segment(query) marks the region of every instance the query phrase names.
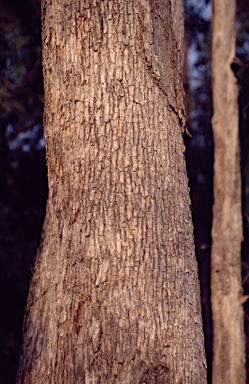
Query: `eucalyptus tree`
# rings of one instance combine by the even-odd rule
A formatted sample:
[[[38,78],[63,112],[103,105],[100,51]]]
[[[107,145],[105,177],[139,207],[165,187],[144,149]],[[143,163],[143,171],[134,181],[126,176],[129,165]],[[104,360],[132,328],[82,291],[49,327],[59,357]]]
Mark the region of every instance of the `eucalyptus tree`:
[[[206,383],[206,373],[199,286],[182,135],[184,128],[183,95],[181,64],[183,33],[183,5],[181,1],[118,0],[114,1],[44,0],[42,6],[43,69],[45,96],[44,124],[47,156],[49,194],[41,243],[37,256],[31,283],[24,326],[24,338],[17,383],[197,383]]]
[[[236,37],[235,23],[236,1],[214,0],[213,5],[212,30],[212,66],[213,76],[212,80],[213,112],[212,122],[214,142],[214,197],[212,235],[211,270],[211,295],[213,326],[213,349],[212,382],[216,384],[224,382],[232,384],[237,383],[246,383],[244,321],[241,273],[241,244],[243,240],[243,230],[242,215],[239,128],[238,87],[237,80],[231,68],[235,57]]]

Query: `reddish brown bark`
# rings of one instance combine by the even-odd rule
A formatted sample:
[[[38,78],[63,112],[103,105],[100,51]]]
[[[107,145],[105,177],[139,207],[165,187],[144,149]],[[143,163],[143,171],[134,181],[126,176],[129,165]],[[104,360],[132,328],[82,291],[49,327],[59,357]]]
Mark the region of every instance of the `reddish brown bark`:
[[[199,288],[195,255],[189,196],[182,139],[183,91],[180,68],[181,34],[176,22],[180,3],[176,2],[172,17],[171,1],[152,3],[148,1],[88,1],[62,0],[42,3],[43,25],[43,55],[45,98],[44,124],[46,140],[49,186],[49,196],[41,246],[38,253],[27,305],[28,312],[25,321],[23,350],[17,383],[197,383],[206,383],[206,375]]]

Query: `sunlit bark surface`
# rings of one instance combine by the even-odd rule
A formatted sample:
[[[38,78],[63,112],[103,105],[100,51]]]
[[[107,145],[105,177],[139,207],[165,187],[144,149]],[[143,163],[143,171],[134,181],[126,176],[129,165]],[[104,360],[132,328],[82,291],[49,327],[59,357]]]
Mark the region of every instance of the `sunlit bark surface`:
[[[213,117],[212,121],[214,142],[214,194],[211,261],[211,291],[213,326],[213,384],[241,384],[246,383],[244,321],[242,302],[241,267],[241,243],[243,239],[241,204],[241,182],[239,144],[238,84],[231,69],[231,65],[235,56],[235,22],[236,0],[213,0],[212,66],[213,70]]]
[[[180,33],[174,31],[170,1],[123,0],[117,1],[92,1],[58,0],[42,2],[43,54],[45,97],[44,125],[46,140],[49,187],[49,195],[41,245],[38,253],[28,299],[24,333],[24,342],[17,383],[142,383],[206,384],[206,374],[198,277],[182,136],[183,112],[183,93],[180,69]]]

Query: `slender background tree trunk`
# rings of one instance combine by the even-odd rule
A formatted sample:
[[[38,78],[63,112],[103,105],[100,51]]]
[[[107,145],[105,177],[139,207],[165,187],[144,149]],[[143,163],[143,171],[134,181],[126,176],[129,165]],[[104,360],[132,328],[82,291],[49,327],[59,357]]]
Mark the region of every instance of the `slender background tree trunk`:
[[[183,27],[174,31],[178,20],[182,20],[182,2],[175,2],[173,19],[170,1],[157,1],[153,3],[145,0],[95,1],[56,0],[52,2],[42,1],[43,55],[45,98],[44,125],[46,140],[49,188],[49,195],[41,245],[37,257],[28,300],[24,331],[24,342],[17,383],[182,383],[197,384],[206,383],[206,374],[199,288],[190,205],[182,136],[183,114],[183,93],[180,63]]]
[[[211,265],[211,294],[213,325],[213,384],[241,384],[246,382],[244,322],[242,303],[241,266],[241,243],[243,239],[241,204],[241,185],[239,133],[238,92],[238,85],[231,67],[235,54],[235,22],[236,0],[213,0],[212,58],[213,74],[213,116],[212,120],[214,143],[214,194],[212,240]]]

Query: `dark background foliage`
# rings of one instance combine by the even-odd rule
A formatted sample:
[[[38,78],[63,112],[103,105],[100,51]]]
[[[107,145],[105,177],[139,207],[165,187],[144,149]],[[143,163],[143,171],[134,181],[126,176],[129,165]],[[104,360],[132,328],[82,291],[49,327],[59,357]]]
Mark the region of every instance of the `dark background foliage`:
[[[40,234],[44,215],[47,190],[44,141],[42,129],[43,93],[41,62],[40,3],[35,0],[2,0],[0,4],[0,383],[7,384],[14,383],[22,337],[22,321],[33,261],[40,239]]]
[[[43,97],[41,55],[40,0],[2,0],[0,4],[0,194],[0,384],[14,384],[22,338],[22,321],[32,267],[39,241],[45,210],[47,187],[44,140],[42,127]],[[185,53],[184,82],[186,94],[185,104],[188,129],[193,137],[183,135],[187,148],[186,157],[191,190],[192,209],[195,232],[196,247],[201,283],[204,326],[209,382],[211,382],[212,338],[212,326],[210,300],[210,266],[212,203],[213,147],[211,124],[211,43],[210,4],[209,0],[198,1],[186,0],[185,11],[186,34],[185,39]],[[237,54],[239,58],[233,67],[240,85],[240,124],[242,159],[243,193],[244,241],[242,248],[242,271],[245,294],[249,294],[249,107],[249,63],[249,4],[247,0],[238,0],[237,25]],[[247,355],[249,350],[249,303],[245,303],[245,326],[247,338]],[[249,373],[249,361],[246,367]]]

